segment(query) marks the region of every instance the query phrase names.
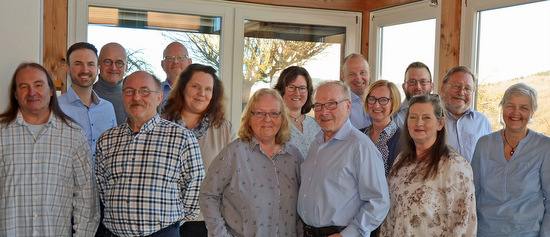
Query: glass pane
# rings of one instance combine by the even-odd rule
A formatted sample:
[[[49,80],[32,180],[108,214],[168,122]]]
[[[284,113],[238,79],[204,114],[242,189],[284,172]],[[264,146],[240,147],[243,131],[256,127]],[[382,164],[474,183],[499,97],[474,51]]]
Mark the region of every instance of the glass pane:
[[[378,78],[394,82],[400,89],[404,81],[404,74],[407,67],[410,63],[417,61],[423,62],[429,67],[432,74],[432,79],[435,79],[434,72],[435,38],[436,26],[436,19],[427,19],[429,20],[418,21],[390,26],[381,27],[381,38],[380,69]],[[404,92],[401,92],[404,99]]]
[[[519,82],[523,82],[537,89],[539,109],[534,113],[533,124],[528,125],[529,128],[546,135],[550,135],[550,106],[550,89],[546,87],[550,84],[550,13],[550,0],[540,2],[510,7],[483,11],[479,12],[479,39],[477,57],[478,84],[476,109],[484,114],[489,118],[494,131],[502,129],[501,120],[501,111],[499,105],[505,90],[510,86]]]
[[[161,81],[166,79],[166,75],[161,66],[164,48],[170,43],[176,41],[182,42],[186,47],[193,62],[210,65],[219,70],[219,53],[221,21],[221,17],[202,16],[157,12],[142,10],[135,10],[99,7],[89,7],[88,42],[93,44],[99,49],[108,42],[118,42],[128,51],[129,68],[126,75],[138,70],[145,70],[157,76]]]
[[[273,88],[281,71],[290,66],[303,66],[312,77],[314,86],[324,80],[338,80],[340,72],[340,62],[343,57],[345,37],[345,27],[339,27],[280,23],[245,20],[243,73],[244,77],[243,85],[242,106],[243,110],[253,92],[261,88]]]

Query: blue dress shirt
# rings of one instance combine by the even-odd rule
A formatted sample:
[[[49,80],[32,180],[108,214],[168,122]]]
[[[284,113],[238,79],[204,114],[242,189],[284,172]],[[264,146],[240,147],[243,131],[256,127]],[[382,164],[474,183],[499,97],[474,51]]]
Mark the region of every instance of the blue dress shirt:
[[[500,131],[481,137],[476,147],[472,162],[476,197],[478,222],[478,236],[550,236],[550,138],[529,129],[527,136],[521,140],[510,160],[506,161],[503,149],[504,143]]]
[[[161,86],[163,94],[163,97],[161,105],[165,105],[164,104],[168,97],[172,88],[173,87],[169,84],[168,80],[166,80],[162,82]]]
[[[112,104],[108,101],[101,98],[92,90],[92,103],[90,104],[90,108],[84,105],[78,96],[74,91],[72,87],[69,87],[66,93],[58,97],[59,105],[63,112],[77,122],[83,129],[85,133],[92,151],[93,161],[95,161],[95,152],[97,140],[102,133],[111,128],[117,126],[115,111]]]
[[[299,190],[298,207],[298,213],[306,224],[316,227],[337,226],[348,226],[340,233],[344,236],[367,236],[382,223],[388,212],[390,207],[388,188],[384,171],[384,166],[380,152],[366,135],[354,128],[350,122],[346,122],[329,141],[324,142],[324,132],[320,131],[311,145],[308,155],[301,167],[301,185]]]
[[[392,117],[392,119],[396,124],[399,128],[403,128],[406,118],[406,114],[408,110],[409,106],[407,98],[406,100],[405,98],[401,104],[399,111]]]
[[[358,129],[361,129],[366,127],[372,124],[372,119],[365,112],[362,99],[359,96],[352,92],[350,92],[351,96],[351,100],[352,102],[350,114],[349,119],[354,127]]]
[[[457,120],[451,113],[447,111],[446,121],[447,137],[447,143],[463,156],[470,162],[472,161],[473,152],[479,138],[484,135],[491,133],[492,129],[490,122],[484,114],[483,114],[470,108]]]

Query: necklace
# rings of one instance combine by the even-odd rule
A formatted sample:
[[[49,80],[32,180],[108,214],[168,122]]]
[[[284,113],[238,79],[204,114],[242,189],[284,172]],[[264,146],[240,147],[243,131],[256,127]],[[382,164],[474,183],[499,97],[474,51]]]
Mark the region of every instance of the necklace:
[[[518,147],[519,143],[514,147],[511,146],[509,142],[508,142],[505,134],[505,130],[503,130],[504,138],[504,139],[508,146],[510,146],[511,150],[510,152],[510,156],[512,156],[514,153],[516,148]]]
[[[295,122],[299,122],[298,121],[302,116],[304,114],[300,114],[298,117],[294,117],[289,114],[289,117],[293,119],[294,119]]]

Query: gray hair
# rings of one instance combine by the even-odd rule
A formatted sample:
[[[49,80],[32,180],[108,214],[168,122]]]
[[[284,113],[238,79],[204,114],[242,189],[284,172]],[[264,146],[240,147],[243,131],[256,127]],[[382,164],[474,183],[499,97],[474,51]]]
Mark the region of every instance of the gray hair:
[[[447,72],[447,73],[443,79],[443,84],[446,84],[448,80],[451,75],[457,72],[461,72],[469,74],[471,76],[474,83],[474,89],[476,86],[476,78],[472,71],[468,68],[464,66],[456,66]]]
[[[348,85],[342,81],[336,80],[330,80],[328,81],[324,81],[322,82],[317,86],[313,95],[313,99],[316,96],[318,89],[319,88],[326,85],[336,85],[341,87],[343,91],[344,95],[346,99],[351,100],[351,98],[350,89]]]
[[[522,82],[520,82],[509,87],[505,92],[501,101],[499,105],[503,107],[506,102],[513,96],[528,96],[531,100],[531,108],[533,112],[533,113],[538,109],[537,96],[537,91],[533,88],[526,84]]]

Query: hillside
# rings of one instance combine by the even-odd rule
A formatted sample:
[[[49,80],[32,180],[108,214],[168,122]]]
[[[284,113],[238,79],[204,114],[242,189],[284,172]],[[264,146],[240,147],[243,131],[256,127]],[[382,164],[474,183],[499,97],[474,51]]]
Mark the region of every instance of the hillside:
[[[500,123],[502,113],[499,104],[506,89],[510,86],[516,83],[523,82],[536,89],[538,93],[538,103],[539,107],[532,119],[533,123],[528,125],[529,128],[533,130],[544,134],[550,137],[550,72],[541,73],[523,78],[518,78],[500,82],[480,84],[478,90],[478,95],[477,110],[485,114],[489,119],[492,125],[494,132],[503,128],[504,127]]]

